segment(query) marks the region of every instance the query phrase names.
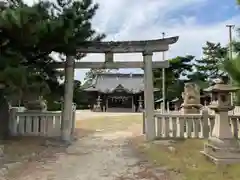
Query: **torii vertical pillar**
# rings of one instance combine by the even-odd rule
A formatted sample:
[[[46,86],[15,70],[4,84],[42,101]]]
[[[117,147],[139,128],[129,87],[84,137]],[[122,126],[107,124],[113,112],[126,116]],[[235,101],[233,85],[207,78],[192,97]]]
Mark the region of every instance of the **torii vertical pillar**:
[[[155,139],[155,129],[154,110],[154,100],[153,89],[154,91],[153,84],[153,78],[152,63],[152,59],[153,53],[151,52],[143,52],[144,68],[144,93],[145,111],[145,117],[146,139],[150,141]]]
[[[74,65],[75,61],[73,56],[67,56],[65,64],[65,73],[64,92],[64,101],[62,118],[61,127],[61,140],[65,141],[66,142],[71,142],[71,138],[72,120],[72,109],[73,95],[73,91],[74,73]]]

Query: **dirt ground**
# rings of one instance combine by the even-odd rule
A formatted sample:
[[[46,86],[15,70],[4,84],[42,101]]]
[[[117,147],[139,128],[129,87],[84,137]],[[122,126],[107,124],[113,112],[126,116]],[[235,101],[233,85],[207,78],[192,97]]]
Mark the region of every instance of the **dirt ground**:
[[[54,154],[54,156],[42,158],[37,161],[33,161],[26,164],[11,174],[5,177],[5,179],[12,180],[168,180],[167,174],[163,169],[157,172],[153,172],[151,166],[145,161],[135,152],[131,142],[133,138],[140,135],[141,129],[141,114],[124,114],[113,115],[113,112],[110,115],[106,114],[98,115],[88,112],[84,112],[87,114],[81,113],[77,114],[78,139],[74,144],[65,149]],[[81,121],[83,120],[89,120],[87,121]]]

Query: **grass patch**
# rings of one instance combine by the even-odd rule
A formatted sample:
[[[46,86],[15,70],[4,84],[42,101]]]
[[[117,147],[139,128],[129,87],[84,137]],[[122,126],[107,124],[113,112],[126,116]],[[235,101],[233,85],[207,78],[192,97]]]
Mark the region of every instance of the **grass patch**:
[[[2,160],[7,163],[10,162],[20,162],[24,160],[29,160],[31,157],[40,155],[42,153],[47,150],[50,152],[52,152],[58,149],[59,148],[52,147],[48,147],[43,145],[46,140],[46,138],[42,137],[13,137],[9,140],[1,142],[4,147],[4,156]]]
[[[149,143],[140,143],[138,147],[147,157],[157,165],[167,167],[174,178],[184,180],[240,180],[240,165],[222,166],[216,166],[200,153],[203,148],[203,140],[188,139],[186,140],[180,140],[173,143],[167,145],[164,141],[160,141]]]

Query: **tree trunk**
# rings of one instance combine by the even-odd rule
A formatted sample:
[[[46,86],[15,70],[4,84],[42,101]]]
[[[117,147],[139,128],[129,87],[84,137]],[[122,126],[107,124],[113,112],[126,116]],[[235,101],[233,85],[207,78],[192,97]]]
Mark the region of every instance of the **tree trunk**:
[[[8,101],[4,97],[1,92],[0,94],[0,140],[4,140],[8,138],[9,136],[9,123],[10,119],[8,118],[10,118],[9,109]]]

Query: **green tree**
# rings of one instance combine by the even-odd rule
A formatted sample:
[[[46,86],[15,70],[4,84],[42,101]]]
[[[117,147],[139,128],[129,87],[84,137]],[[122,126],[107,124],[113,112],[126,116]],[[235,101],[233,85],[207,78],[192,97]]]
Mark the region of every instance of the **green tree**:
[[[194,56],[191,56],[181,57],[180,56],[169,60],[170,66],[165,70],[166,84],[166,96],[168,100],[171,100],[175,98],[176,97],[180,97],[184,86],[184,83],[187,77],[187,73],[188,75],[192,70],[192,65],[194,58]],[[153,71],[154,75],[154,81],[155,87],[160,89],[160,93],[159,91],[158,96],[160,99],[162,92],[162,69],[156,69]]]
[[[76,80],[74,82],[74,91],[73,100],[76,105],[78,109],[88,108],[88,103],[89,105],[88,98],[88,93],[84,91],[83,92],[82,86],[80,81]]]
[[[8,60],[14,56],[16,64],[26,67],[28,72],[39,76],[41,80],[56,83],[61,73],[53,68],[51,65],[55,60],[50,54],[54,52],[67,55],[72,55],[79,59],[85,55],[83,54],[79,54],[76,49],[80,46],[86,46],[86,41],[89,40],[96,41],[100,40],[105,36],[97,34],[92,28],[91,21],[98,7],[98,4],[93,4],[91,0],[83,0],[79,1],[69,0],[70,1],[59,0],[55,2],[45,1],[41,1],[30,6],[24,3],[20,0],[15,1],[13,0],[9,0],[6,8],[0,12],[0,36],[4,38],[0,38],[1,50],[1,59],[4,55]]]
[[[89,83],[91,83],[94,78],[96,78],[97,74],[106,73],[111,71],[107,69],[90,69],[85,75],[85,76],[84,80]]]
[[[223,63],[224,70],[228,73],[227,74],[231,79],[234,86],[240,87],[240,42],[238,41],[234,41],[232,45],[233,47],[233,52],[234,54],[233,59],[226,58]],[[240,93],[239,90],[236,94],[235,99],[235,103],[238,105],[240,105]],[[240,31],[239,28],[238,31]]]
[[[219,43],[206,42],[206,46],[203,47],[203,58],[199,60],[196,60],[196,62],[194,65],[196,69],[196,71],[207,76],[207,80],[210,81],[225,75],[225,73],[221,67],[222,63],[225,58],[227,54],[227,48],[221,46],[221,44]]]
[[[58,90],[55,88],[59,86],[59,79],[62,75],[62,72],[54,69],[51,65],[55,60],[51,53],[54,52],[61,54],[74,56],[77,58],[81,58],[85,55],[77,52],[77,47],[83,46],[87,46],[86,41],[100,41],[104,36],[95,32],[91,25],[91,21],[98,7],[98,4],[93,4],[91,0],[82,0],[78,1],[72,0],[64,1],[66,0],[48,1],[40,1],[29,6],[20,0],[8,0],[6,4],[1,5],[0,18],[0,52],[0,83],[4,84],[7,87],[5,93],[8,97],[12,97],[17,90],[20,98],[25,91],[27,94],[33,90],[37,93],[46,93],[48,89],[55,94]],[[40,90],[36,88],[37,86]]]
[[[193,83],[197,84],[200,89],[204,89],[208,87],[209,87],[210,84],[208,80],[207,82],[207,76],[204,74],[200,72],[196,71],[187,75],[188,79],[189,82],[193,82]]]

